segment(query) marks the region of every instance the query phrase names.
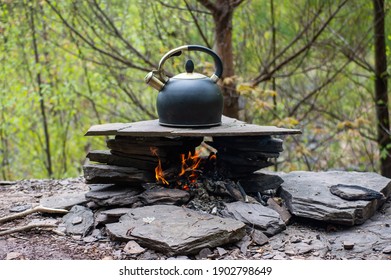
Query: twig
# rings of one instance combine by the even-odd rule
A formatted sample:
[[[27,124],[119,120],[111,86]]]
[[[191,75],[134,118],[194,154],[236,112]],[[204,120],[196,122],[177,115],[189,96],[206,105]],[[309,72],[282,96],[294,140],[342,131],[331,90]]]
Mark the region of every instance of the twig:
[[[35,213],[49,213],[60,214],[64,214],[68,213],[68,210],[61,209],[49,208],[39,205],[35,207],[19,213],[7,216],[0,218],[0,224],[6,223],[6,222],[17,219],[22,218],[28,215]]]
[[[44,228],[41,230],[49,231],[56,234],[60,236],[65,236],[67,235],[63,232],[54,228]]]
[[[53,227],[57,227],[57,225],[53,224],[44,223],[40,224],[29,224],[24,226],[18,227],[12,229],[1,231],[0,232],[0,236],[4,236],[10,234],[23,231],[27,231],[34,228],[44,228]]]

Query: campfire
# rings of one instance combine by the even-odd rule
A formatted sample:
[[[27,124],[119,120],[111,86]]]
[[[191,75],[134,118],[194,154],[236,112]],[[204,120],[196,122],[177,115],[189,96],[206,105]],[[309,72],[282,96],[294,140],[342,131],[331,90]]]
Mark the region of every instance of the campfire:
[[[216,164],[216,155],[213,151],[207,156],[202,156],[202,150],[209,150],[203,147],[202,147],[193,151],[188,151],[188,153],[181,153],[178,161],[173,167],[163,168],[158,153],[158,147],[151,147],[151,153],[158,158],[158,164],[155,169],[155,173],[156,183],[169,188],[176,188],[188,191],[194,188],[198,178],[202,178],[209,177],[217,173]]]
[[[156,123],[153,128],[143,128],[142,136],[134,123],[130,129],[136,130],[128,133],[125,128],[113,133],[115,137],[106,141],[109,150],[103,151],[92,151],[86,156],[95,164],[88,164],[83,167],[87,184],[110,184],[138,186],[146,190],[159,189],[176,189],[189,192],[191,200],[186,203],[186,207],[201,209],[209,213],[216,212],[216,206],[222,201],[257,201],[264,204],[273,194],[282,182],[276,178],[258,173],[260,169],[271,166],[283,150],[283,140],[272,135],[296,132],[292,130],[287,130],[271,127],[276,131],[268,132],[262,131],[261,135],[257,135],[256,130],[263,127],[249,125],[227,118],[229,126],[226,133],[217,133],[221,128],[193,129],[178,133],[182,129],[161,127]],[[93,129],[88,133],[97,134]],[[235,129],[235,134],[229,131]],[[146,122],[139,122],[140,126]]]
[[[193,242],[201,242],[199,246],[217,246],[221,244],[240,240],[245,235],[245,225],[239,220],[246,219],[267,235],[272,235],[284,229],[285,225],[278,213],[264,206],[276,193],[283,181],[279,176],[260,173],[260,169],[271,166],[283,150],[283,141],[280,135],[301,133],[297,130],[247,124],[234,119],[223,117],[222,126],[202,128],[173,128],[159,125],[158,120],[146,121],[127,124],[109,124],[94,126],[87,132],[87,136],[110,136],[106,143],[108,149],[91,151],[86,157],[90,160],[83,166],[85,182],[91,186],[91,190],[85,197],[96,203],[96,207],[106,208],[105,215],[122,215],[118,223],[105,224],[109,234],[117,238],[126,240],[137,236],[138,241],[154,249],[177,254],[187,252],[196,252],[200,247]],[[173,220],[161,213],[174,210],[176,216],[175,225],[169,226]],[[177,235],[176,227],[189,227],[189,236],[181,231],[181,237],[172,237]],[[147,230],[148,239],[144,240],[144,233],[132,231],[134,227],[140,230]],[[188,243],[185,248],[178,244],[178,248],[171,242]],[[115,221],[104,218],[103,224]],[[202,229],[203,233],[195,234],[191,233]],[[214,240],[210,244],[204,245],[209,240]],[[123,215],[133,211],[131,216]],[[242,214],[249,217],[243,218]]]

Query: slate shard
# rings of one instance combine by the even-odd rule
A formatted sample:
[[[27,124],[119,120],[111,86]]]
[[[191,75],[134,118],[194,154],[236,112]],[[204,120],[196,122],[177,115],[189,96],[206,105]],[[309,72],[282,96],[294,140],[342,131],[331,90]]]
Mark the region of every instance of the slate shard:
[[[226,217],[230,217],[238,220],[243,222],[249,226],[260,230],[267,236],[272,236],[286,229],[285,223],[281,220],[280,215],[275,211],[260,204],[247,203],[239,201],[231,203],[226,203],[224,204],[226,208],[222,211],[222,215]]]
[[[71,208],[69,213],[65,215],[62,219],[65,225],[67,234],[86,236],[91,230],[93,228],[94,222],[93,212],[89,209],[82,206],[76,205]]]
[[[371,201],[369,200],[378,199],[385,199],[385,196],[380,192],[361,186],[357,185],[352,185],[338,184],[330,187],[330,192],[335,195],[343,199],[351,201],[362,200]]]

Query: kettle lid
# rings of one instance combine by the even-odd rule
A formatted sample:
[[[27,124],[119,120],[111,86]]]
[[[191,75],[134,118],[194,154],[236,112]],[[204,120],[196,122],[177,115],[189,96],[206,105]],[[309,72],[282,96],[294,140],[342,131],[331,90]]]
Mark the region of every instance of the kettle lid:
[[[181,73],[172,77],[175,79],[188,80],[201,79],[208,78],[208,77],[200,73],[194,73],[194,65],[193,61],[189,59],[189,60],[186,61],[185,67],[186,73]]]

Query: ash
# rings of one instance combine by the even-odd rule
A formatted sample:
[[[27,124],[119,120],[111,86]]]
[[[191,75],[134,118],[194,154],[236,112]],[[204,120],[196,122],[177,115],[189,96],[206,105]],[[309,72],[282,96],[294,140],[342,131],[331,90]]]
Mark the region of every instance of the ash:
[[[191,200],[187,203],[186,207],[195,210],[205,213],[216,215],[221,215],[221,211],[225,208],[224,204],[239,200],[244,200],[244,197],[242,197],[236,183],[228,179],[227,180],[215,181],[211,179],[204,179],[198,180],[189,186],[189,192],[191,196]]]

